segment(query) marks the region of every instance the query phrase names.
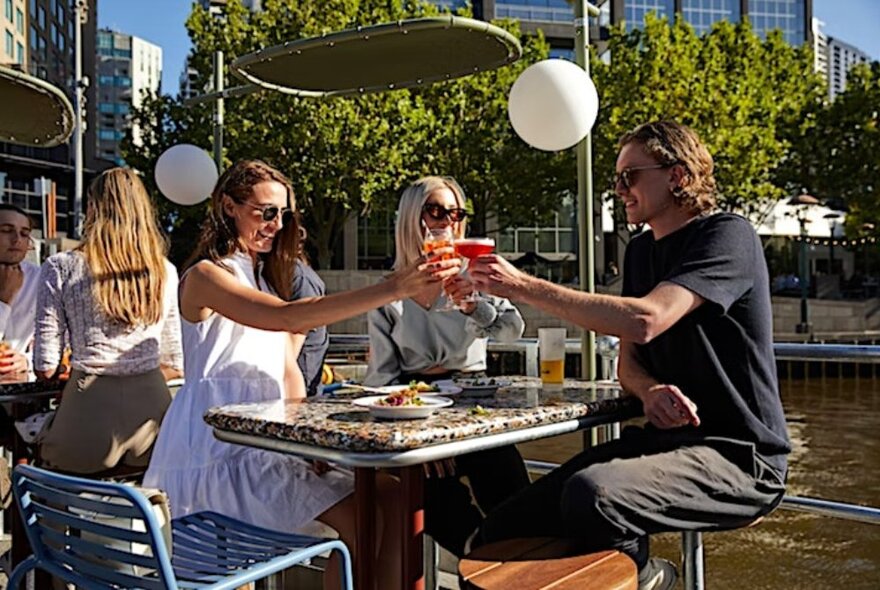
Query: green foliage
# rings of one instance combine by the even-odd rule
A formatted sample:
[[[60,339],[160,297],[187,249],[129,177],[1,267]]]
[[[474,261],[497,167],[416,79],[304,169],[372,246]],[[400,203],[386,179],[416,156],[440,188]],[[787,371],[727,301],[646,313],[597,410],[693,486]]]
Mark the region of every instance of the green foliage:
[[[443,84],[434,85],[411,93],[414,103],[420,105],[422,117],[417,121],[416,135],[424,139],[422,147],[414,156],[421,173],[455,176],[466,192],[473,208],[470,224],[472,235],[485,235],[490,228],[489,218],[494,217],[491,229],[496,232],[515,225],[528,225],[547,220],[558,207],[565,192],[577,190],[574,159],[571,151],[554,154],[533,149],[516,136],[508,119],[507,109],[509,89],[524,69],[549,55],[549,45],[541,34],[523,39],[523,56],[518,62],[506,67]],[[515,21],[497,21],[493,23],[520,37],[519,27]]]
[[[567,177],[553,166],[566,157],[539,154],[514,137],[507,118],[507,94],[518,73],[532,61],[546,57],[548,50],[545,40],[536,37],[526,42],[526,59],[512,67],[422,89],[396,91],[353,98],[300,99],[272,91],[226,100],[224,155],[226,164],[242,158],[261,158],[290,175],[319,267],[328,267],[347,220],[377,207],[394,209],[402,186],[423,174],[455,175],[473,200],[476,231],[484,231],[488,212],[498,210],[506,222],[531,222],[538,213],[552,208]],[[197,88],[210,86],[213,52],[223,50],[226,60],[287,41],[366,25],[436,14],[438,8],[425,2],[394,0],[328,0],[320,2],[300,2],[293,0],[264,0],[261,11],[252,13],[235,1],[228,2],[222,22],[195,5],[187,25],[193,44],[191,64],[198,72]],[[134,120],[151,128],[145,145],[137,148],[129,142],[124,150],[127,161],[140,170],[151,171],[162,151],[177,142],[211,146],[211,105],[187,108],[167,97],[148,102],[134,114]],[[188,247],[195,220],[204,216],[203,207],[182,208],[164,202],[165,220],[171,228],[176,248]]]
[[[812,105],[797,136],[786,178],[794,188],[805,191],[823,200],[830,200],[848,208],[846,227],[847,235],[852,238],[868,235],[880,235],[880,161],[880,61],[856,66],[848,73],[846,90],[832,102]],[[873,229],[864,225],[873,224]]]
[[[786,43],[778,32],[770,33],[764,41],[753,32],[748,22],[734,24],[724,21],[715,24],[710,32],[701,37],[681,18],[673,24],[649,15],[643,29],[625,33],[623,26],[613,29],[609,43],[610,63],[592,56],[592,72],[600,97],[599,117],[594,132],[594,155],[595,185],[601,189],[609,186],[617,154],[616,141],[623,133],[642,123],[659,119],[673,119],[690,126],[700,135],[715,159],[720,207],[752,214],[768,201],[782,197],[786,192],[776,183],[775,172],[787,155],[791,127],[798,125],[805,105],[822,100],[822,80],[812,72],[812,58],[809,49],[792,47]]]

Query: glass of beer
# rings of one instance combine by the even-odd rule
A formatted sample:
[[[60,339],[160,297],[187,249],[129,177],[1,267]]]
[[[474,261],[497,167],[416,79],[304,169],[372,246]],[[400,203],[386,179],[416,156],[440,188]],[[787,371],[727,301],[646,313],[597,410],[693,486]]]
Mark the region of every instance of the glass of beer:
[[[543,386],[548,387],[562,387],[564,378],[566,328],[540,328],[538,332],[540,367],[540,373]]]

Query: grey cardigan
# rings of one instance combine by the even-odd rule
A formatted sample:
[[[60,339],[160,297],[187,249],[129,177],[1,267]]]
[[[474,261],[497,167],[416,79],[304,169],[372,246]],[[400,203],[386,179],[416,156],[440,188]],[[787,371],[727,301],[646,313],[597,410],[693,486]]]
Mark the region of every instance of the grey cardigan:
[[[446,301],[442,294],[429,311],[411,299],[397,300],[368,313],[370,348],[370,356],[365,385],[380,386],[393,383],[401,373],[419,372],[438,366],[451,371],[480,371],[486,369],[486,347],[488,338],[503,341],[514,341],[522,335],[525,323],[519,311],[506,299],[490,297],[488,301],[480,301],[471,316],[457,311],[438,312],[434,310]]]

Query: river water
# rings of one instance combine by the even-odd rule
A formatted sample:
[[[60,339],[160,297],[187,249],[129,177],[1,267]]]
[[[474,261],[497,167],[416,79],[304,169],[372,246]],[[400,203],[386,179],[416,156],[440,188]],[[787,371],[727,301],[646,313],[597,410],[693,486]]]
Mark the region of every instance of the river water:
[[[823,590],[827,589],[880,590],[880,525],[865,524],[780,509],[756,526],[744,530],[703,534],[706,559],[706,587],[712,590]],[[780,387],[794,449],[790,457],[788,494],[880,507],[880,378],[815,378],[805,379],[782,379]],[[560,462],[581,448],[581,436],[574,435],[523,445],[524,454],[529,458]],[[680,534],[658,535],[652,542],[652,554],[680,563]]]

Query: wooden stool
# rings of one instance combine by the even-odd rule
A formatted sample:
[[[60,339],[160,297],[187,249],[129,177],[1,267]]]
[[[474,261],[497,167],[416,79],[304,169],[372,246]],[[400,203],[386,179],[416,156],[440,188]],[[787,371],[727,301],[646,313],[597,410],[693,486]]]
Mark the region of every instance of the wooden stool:
[[[462,589],[473,590],[506,590],[513,587],[519,590],[541,590],[551,588],[555,590],[636,590],[638,585],[638,573],[635,563],[627,556],[615,550],[609,550],[585,554],[578,552],[571,541],[554,538],[517,538],[494,543],[477,548],[459,562],[459,576]]]

